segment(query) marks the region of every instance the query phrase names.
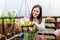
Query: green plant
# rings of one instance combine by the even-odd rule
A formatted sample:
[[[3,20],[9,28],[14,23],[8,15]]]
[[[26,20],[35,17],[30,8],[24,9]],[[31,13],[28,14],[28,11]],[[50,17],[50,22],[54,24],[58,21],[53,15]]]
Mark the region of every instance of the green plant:
[[[1,18],[5,17],[4,12],[2,12]],[[0,19],[0,24],[2,24],[2,19]]]
[[[12,20],[16,20],[11,18],[14,16],[14,13],[10,11],[8,11],[8,15],[9,19],[5,21],[8,21],[6,22],[10,24],[14,21]]]
[[[20,25],[24,26],[29,26],[29,21],[25,21],[23,24]]]

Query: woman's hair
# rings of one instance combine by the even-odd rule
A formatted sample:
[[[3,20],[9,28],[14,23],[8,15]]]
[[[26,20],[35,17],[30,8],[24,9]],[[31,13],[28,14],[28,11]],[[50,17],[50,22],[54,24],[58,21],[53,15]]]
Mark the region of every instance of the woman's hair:
[[[39,21],[39,25],[42,21],[42,9],[40,5],[35,5],[32,9],[30,17],[30,21],[33,21],[33,14],[32,13],[34,8],[38,7],[40,10],[40,12],[37,18]]]

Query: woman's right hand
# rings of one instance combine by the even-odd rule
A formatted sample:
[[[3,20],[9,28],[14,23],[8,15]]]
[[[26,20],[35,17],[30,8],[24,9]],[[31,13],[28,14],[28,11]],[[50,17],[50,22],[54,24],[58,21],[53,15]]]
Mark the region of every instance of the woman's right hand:
[[[31,27],[29,27],[30,32],[33,32],[33,28]]]

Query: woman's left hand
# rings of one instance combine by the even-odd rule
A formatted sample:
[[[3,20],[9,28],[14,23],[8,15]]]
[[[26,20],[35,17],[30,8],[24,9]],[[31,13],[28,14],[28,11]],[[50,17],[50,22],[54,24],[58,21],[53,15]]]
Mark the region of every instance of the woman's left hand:
[[[30,32],[34,31],[33,30],[33,28],[31,27],[29,27]]]

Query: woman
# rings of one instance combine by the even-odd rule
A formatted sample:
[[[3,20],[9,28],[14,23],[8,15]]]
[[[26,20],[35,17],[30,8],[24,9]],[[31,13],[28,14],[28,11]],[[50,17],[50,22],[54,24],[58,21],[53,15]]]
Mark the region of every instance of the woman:
[[[43,19],[42,18],[42,9],[40,5],[35,5],[32,9],[30,18],[30,22],[29,25],[33,25],[33,27],[34,33],[31,33],[31,35],[30,37],[29,35],[29,40],[38,40],[38,36],[37,31],[40,30],[45,30],[45,24]],[[29,30],[32,31],[32,29],[33,28],[29,27]],[[29,34],[30,35],[30,32]]]
[[[40,30],[45,30],[45,24],[43,19],[42,21],[42,9],[40,5],[35,5],[32,9],[30,17],[30,21],[29,25],[33,25],[33,27],[34,33],[29,33],[28,32],[29,36],[28,40],[38,40],[38,36],[37,31]],[[29,30],[32,31],[32,29],[33,28],[29,27]],[[26,39],[26,35],[25,38],[24,40]]]

